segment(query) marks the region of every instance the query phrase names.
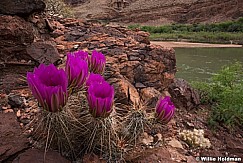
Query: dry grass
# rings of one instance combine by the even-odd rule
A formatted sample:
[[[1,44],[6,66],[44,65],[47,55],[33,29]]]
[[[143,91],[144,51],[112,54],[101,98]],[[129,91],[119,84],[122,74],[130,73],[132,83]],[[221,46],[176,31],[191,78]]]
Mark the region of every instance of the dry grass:
[[[31,122],[34,126],[35,130],[33,134],[34,138],[41,144],[45,147],[45,151],[51,148],[56,149],[63,155],[74,160],[78,155],[79,151],[77,147],[79,142],[76,135],[82,135],[89,132],[89,130],[86,126],[87,124],[80,122],[79,118],[88,117],[89,114],[85,111],[87,107],[87,103],[85,95],[82,93],[78,93],[69,98],[68,102],[61,112],[53,113],[45,111],[42,111],[38,117]],[[82,98],[84,100],[78,100]]]
[[[133,145],[137,146],[136,145],[138,139],[141,135],[144,132],[145,128],[149,128],[149,117],[147,113],[146,114],[147,107],[146,107],[147,105],[141,101],[140,102],[139,104],[132,105],[129,111],[124,117],[122,120],[123,124],[122,123],[121,133],[122,137],[127,141],[127,143],[133,146]]]

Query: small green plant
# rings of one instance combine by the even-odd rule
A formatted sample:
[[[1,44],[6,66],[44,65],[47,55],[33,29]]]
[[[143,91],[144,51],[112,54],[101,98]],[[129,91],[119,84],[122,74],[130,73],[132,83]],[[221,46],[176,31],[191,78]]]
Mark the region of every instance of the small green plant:
[[[47,13],[54,15],[57,15],[67,17],[72,17],[73,15],[73,13],[71,7],[68,5],[62,0],[45,0],[46,5],[46,9]]]
[[[194,87],[195,87],[199,90],[201,98],[201,102],[204,103],[211,104],[213,109],[212,110],[209,122],[210,125],[215,125],[215,122],[219,123],[223,123],[230,127],[239,126],[243,126],[243,92],[243,64],[237,62],[228,66],[224,66],[220,72],[217,75],[213,76],[209,83],[199,82],[193,83]]]

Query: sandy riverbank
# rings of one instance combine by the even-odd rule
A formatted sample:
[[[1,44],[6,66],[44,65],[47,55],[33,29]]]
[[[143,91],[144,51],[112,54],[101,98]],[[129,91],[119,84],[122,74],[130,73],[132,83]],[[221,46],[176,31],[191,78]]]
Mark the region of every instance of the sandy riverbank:
[[[242,45],[226,44],[214,44],[202,43],[198,43],[182,42],[172,42],[156,41],[151,41],[151,44],[162,45],[160,46],[169,47],[183,47],[187,48],[202,47],[234,47],[234,48],[238,47],[242,47]]]

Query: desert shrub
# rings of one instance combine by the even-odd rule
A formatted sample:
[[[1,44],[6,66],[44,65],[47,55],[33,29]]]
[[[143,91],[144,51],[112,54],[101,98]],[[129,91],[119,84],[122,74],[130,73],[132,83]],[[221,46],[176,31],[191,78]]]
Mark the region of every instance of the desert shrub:
[[[242,17],[238,19],[239,24],[240,23],[243,23],[243,17]]]
[[[238,62],[228,66],[224,66],[220,72],[217,75],[213,76],[210,82],[204,83],[206,82],[201,82],[193,83],[194,87],[198,89],[200,93],[202,103],[206,103],[212,105],[212,112],[209,121],[211,124],[215,124],[215,122],[219,123],[223,123],[229,126],[242,126],[243,124],[243,69],[243,65]]]
[[[136,29],[137,29],[141,26],[138,24],[131,24],[133,25],[128,25],[128,28],[133,30]]]
[[[143,31],[147,32],[154,33],[153,30],[153,29],[157,27],[149,26],[142,26],[139,28]]]
[[[144,31],[152,33],[167,33],[186,32],[243,32],[243,22],[242,20],[243,18],[241,18],[235,21],[229,21],[220,23],[204,24],[177,24],[158,26],[141,26],[137,24],[128,26],[130,29],[137,28],[139,28]]]
[[[66,4],[63,0],[45,0],[46,5],[46,9],[47,13],[54,15],[57,15],[67,17],[72,17],[73,15],[71,7]]]
[[[241,44],[241,41],[243,37],[243,22],[241,17],[239,20],[219,23],[207,24],[175,24],[159,26],[142,26],[138,24],[133,25],[129,25],[128,28],[133,29],[139,29],[150,33],[150,39],[158,41],[159,40],[170,40],[187,39],[188,41],[197,42],[223,43],[231,43],[232,41],[235,43]]]

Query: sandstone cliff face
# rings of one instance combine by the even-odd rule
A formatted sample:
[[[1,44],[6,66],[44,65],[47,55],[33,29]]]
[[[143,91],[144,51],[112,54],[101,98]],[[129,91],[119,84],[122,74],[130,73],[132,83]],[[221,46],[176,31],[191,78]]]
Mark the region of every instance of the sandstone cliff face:
[[[125,4],[118,8],[116,1],[103,0],[99,2],[99,6],[96,6],[95,0],[91,0],[90,3],[83,4],[79,7],[75,8],[83,12],[78,12],[77,16],[86,17],[93,19],[107,19],[111,21],[122,23],[128,23],[132,24],[137,23],[152,25],[156,25],[170,23],[184,23],[217,22],[229,20],[236,19],[243,16],[243,1],[241,0],[198,0],[169,0],[171,1],[163,0],[155,0],[151,1],[145,0],[127,0]]]

